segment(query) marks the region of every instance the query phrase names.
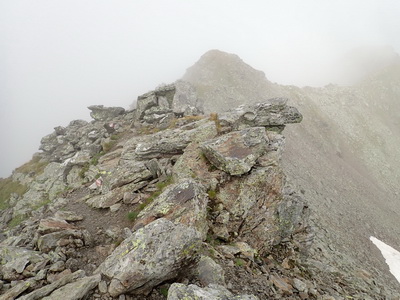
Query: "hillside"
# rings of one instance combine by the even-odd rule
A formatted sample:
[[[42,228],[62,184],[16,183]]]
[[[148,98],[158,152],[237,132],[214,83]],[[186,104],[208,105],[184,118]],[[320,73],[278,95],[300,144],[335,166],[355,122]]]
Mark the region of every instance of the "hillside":
[[[390,141],[385,130],[395,123],[382,117],[375,120],[374,110],[385,111],[385,106],[366,98],[373,83],[362,83],[354,88],[331,86],[319,89],[284,86],[270,83],[262,72],[254,70],[235,55],[214,50],[207,53],[179,80],[138,97],[135,110],[130,111],[117,107],[90,106],[92,121],[73,120],[66,128],[59,126],[41,140],[40,152],[35,154],[30,162],[15,170],[10,178],[0,180],[0,293],[0,299],[166,299],[170,300],[211,299],[259,300],[266,299],[398,299],[398,284],[390,275],[379,252],[368,240],[371,234],[397,247],[399,234],[396,225],[396,168],[387,163],[383,154],[391,156],[389,163],[395,163],[396,153],[390,149],[397,141],[396,133]],[[382,88],[384,72],[369,80]],[[397,92],[393,83],[393,102]]]
[[[223,82],[225,90],[229,90],[228,96],[237,95],[232,103],[257,101],[254,91],[248,94],[242,85],[261,90],[264,97],[284,96],[289,98],[291,104],[299,108],[304,117],[302,123],[297,126],[290,126],[285,130],[286,142],[283,163],[286,172],[290,180],[303,190],[318,221],[327,232],[332,235],[338,248],[360,264],[373,265],[380,269],[379,277],[383,276],[395,286],[397,285],[392,276],[388,275],[387,267],[379,253],[367,239],[372,235],[379,237],[396,248],[400,249],[400,239],[398,188],[400,160],[399,144],[400,136],[397,125],[400,119],[396,112],[400,102],[400,79],[399,56],[391,64],[370,75],[357,85],[346,87],[331,85],[321,88],[286,86],[273,84],[265,78],[256,77],[255,84],[250,84],[252,76],[258,72],[248,67],[235,56],[213,50],[202,57],[183,77],[200,89],[212,82]],[[200,94],[206,99],[204,105],[208,110],[223,111],[231,106],[223,101],[226,97],[223,89],[219,87],[206,91],[200,90]],[[211,53],[213,57],[220,56],[227,66],[228,81],[220,79],[223,68],[213,77],[211,72],[204,69]],[[210,74],[206,84],[200,84],[204,74]],[[236,72],[232,72],[231,64],[236,64]],[[227,57],[231,57],[230,64],[225,61]]]

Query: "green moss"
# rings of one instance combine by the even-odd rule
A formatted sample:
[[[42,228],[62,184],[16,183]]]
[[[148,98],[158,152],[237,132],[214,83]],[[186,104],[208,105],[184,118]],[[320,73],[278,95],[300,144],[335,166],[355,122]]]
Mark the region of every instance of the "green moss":
[[[159,292],[162,296],[167,297],[168,295],[168,288],[164,287],[161,287],[159,290]]]
[[[23,215],[18,215],[14,217],[13,218],[8,224],[8,227],[13,228],[20,224],[24,221],[26,217]]]
[[[241,267],[245,265],[246,264],[244,260],[240,258],[236,258],[234,262],[236,266]]]
[[[208,190],[208,196],[211,200],[215,200],[217,195],[217,192],[214,190]]]
[[[34,156],[31,160],[18,168],[15,171],[18,173],[28,174],[33,172],[36,176],[39,175],[44,172],[45,167],[49,164],[48,163],[47,161],[41,161],[41,158],[38,156]]]
[[[106,153],[110,151],[117,143],[117,141],[115,140],[110,140],[110,141],[103,144],[103,151]]]
[[[23,185],[16,181],[13,181],[11,177],[9,177],[5,179],[0,178],[0,209],[5,209],[9,207],[9,203],[8,202],[10,198],[11,194],[15,193],[21,196],[26,193],[27,189],[29,188],[24,185]]]
[[[128,213],[128,218],[132,221],[136,221],[137,215],[151,203],[160,195],[167,186],[173,183],[173,178],[172,176],[168,176],[165,180],[156,184],[157,190],[155,191],[138,206],[135,210]],[[130,214],[135,217],[131,220],[129,217],[129,213]]]
[[[133,222],[134,221],[135,221],[139,213],[138,211],[130,211],[129,213],[128,211],[127,217],[129,220]]]
[[[99,160],[99,158],[105,154],[105,152],[103,151],[100,152],[95,154],[90,161],[90,164],[96,166],[98,164]]]
[[[51,201],[50,199],[45,199],[40,202],[36,204],[32,207],[35,210],[37,210],[42,207],[52,202]]]

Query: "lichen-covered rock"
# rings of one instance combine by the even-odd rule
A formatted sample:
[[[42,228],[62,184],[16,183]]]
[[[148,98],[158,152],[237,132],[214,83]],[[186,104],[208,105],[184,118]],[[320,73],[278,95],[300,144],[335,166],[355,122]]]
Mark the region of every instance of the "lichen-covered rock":
[[[125,113],[125,109],[121,107],[105,107],[102,105],[93,105],[88,107],[89,110],[91,110],[90,116],[95,120],[101,121],[105,121],[116,117]]]
[[[208,197],[204,187],[192,179],[186,179],[169,186],[149,205],[138,215],[138,219],[135,224],[135,228],[145,225],[158,218],[163,218],[189,226],[194,227],[200,232],[203,239],[205,239],[208,230],[207,219],[207,211]]]
[[[268,139],[264,127],[257,127],[253,128],[247,128],[242,130],[229,133],[212,140],[204,142],[201,146],[204,154],[211,163],[216,167],[232,175],[241,175],[248,172],[254,165],[259,157],[266,152]]]
[[[302,116],[296,107],[287,106],[288,99],[284,98],[273,98],[264,102],[251,105],[243,105],[234,110],[224,114],[221,114],[219,118],[222,126],[229,126],[234,130],[235,130],[247,127],[255,127],[262,126],[272,128],[277,128],[280,132],[286,124],[293,123],[300,123],[302,120]]]
[[[66,300],[77,300],[84,299],[87,294],[98,285],[101,280],[100,274],[99,274],[88,277],[84,277],[75,281],[76,282],[69,283],[61,287],[54,291],[48,296],[41,298],[44,300],[57,300],[61,299]]]
[[[211,284],[216,284],[220,285],[225,286],[224,271],[220,265],[216,263],[213,259],[207,256],[201,256],[199,261],[196,267],[193,271],[193,275],[203,286],[207,286]]]
[[[25,267],[29,264],[33,264],[41,262],[47,260],[40,252],[36,251],[29,250],[22,248],[18,247],[6,246],[0,246],[0,264],[1,268],[0,269],[4,272],[13,270],[20,274],[24,271]],[[0,270],[0,277],[2,277],[2,273]]]
[[[212,284],[207,287],[203,288],[197,286],[192,284],[187,286],[183,284],[177,283],[171,285],[168,291],[168,300],[258,300],[258,297],[251,295],[234,295],[228,290],[224,287],[220,285],[216,285]]]
[[[128,238],[121,243],[106,260],[102,263],[98,269],[101,273],[111,279],[109,289],[109,293],[114,297],[129,292],[137,294],[151,290],[155,286],[164,281],[174,278],[187,267],[191,265],[196,261],[198,248],[201,242],[200,234],[194,229],[181,224],[175,224],[165,219],[161,218],[136,231]]]
[[[125,164],[135,160],[145,160],[155,158],[169,157],[173,155],[182,154],[183,150],[192,142],[203,142],[216,136],[217,132],[215,124],[208,120],[204,119],[186,125],[176,129],[165,130],[145,137],[133,139],[125,144],[123,152],[120,160],[120,164]]]

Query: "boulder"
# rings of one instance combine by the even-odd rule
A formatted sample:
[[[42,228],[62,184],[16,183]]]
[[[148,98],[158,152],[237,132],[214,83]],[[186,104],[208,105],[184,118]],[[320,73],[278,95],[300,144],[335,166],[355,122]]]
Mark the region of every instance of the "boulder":
[[[19,274],[23,272],[25,268],[28,264],[35,264],[46,260],[40,252],[36,251],[29,250],[22,248],[18,247],[6,246],[0,246],[0,266],[3,271],[10,270],[14,270]]]
[[[174,222],[175,223],[179,222],[188,226],[195,227],[199,233],[200,232],[203,239],[205,239],[208,230],[207,221],[207,210],[208,198],[204,187],[192,179],[185,179],[177,183],[169,186],[150,204],[138,215],[138,219],[135,224],[134,228],[139,228],[158,218],[165,218]]]
[[[90,116],[95,120],[100,121],[104,121],[115,118],[116,117],[125,113],[125,109],[121,107],[105,107],[102,105],[93,105],[88,107],[89,110],[91,110]]]
[[[216,167],[232,175],[241,175],[250,171],[250,170],[255,164],[258,158],[266,152],[268,139],[264,127],[255,127],[253,128],[247,128],[242,130],[229,133],[209,141],[204,142],[201,146],[202,151],[209,161]]]
[[[232,111],[220,115],[219,119],[222,126],[229,126],[234,130],[235,130],[247,127],[256,127],[260,126],[272,128],[276,128],[280,131],[284,129],[285,124],[294,123],[300,123],[302,120],[302,116],[297,108],[287,105],[288,98],[272,98],[264,102],[253,104],[255,105],[243,105]]]
[[[258,297],[251,295],[238,295],[234,296],[229,290],[224,287],[220,285],[216,285],[212,284],[207,287],[203,288],[197,286],[192,284],[187,286],[183,284],[177,283],[173,283],[170,287],[168,291],[168,300],[258,300]]]
[[[200,234],[194,229],[181,224],[175,224],[163,218],[161,218],[136,231],[129,237],[123,241],[103,263],[99,266],[98,271],[110,279],[109,293],[114,297],[127,292],[138,294],[148,292],[155,286],[163,282],[174,278],[187,267],[193,264],[197,258],[197,252],[201,242]]]

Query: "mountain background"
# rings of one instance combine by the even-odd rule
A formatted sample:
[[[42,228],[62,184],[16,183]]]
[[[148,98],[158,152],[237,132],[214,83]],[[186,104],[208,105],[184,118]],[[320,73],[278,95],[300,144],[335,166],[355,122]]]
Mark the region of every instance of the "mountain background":
[[[4,141],[0,150],[0,176],[8,177],[13,169],[28,161],[39,146],[40,139],[59,125],[66,126],[71,119],[88,119],[86,107],[95,104],[127,107],[137,96],[149,91],[159,84],[172,82],[178,78],[204,53],[210,49],[219,49],[239,55],[244,61],[257,69],[264,71],[269,81],[300,86],[323,86],[330,83],[349,84],[370,70],[373,65],[381,66],[383,48],[389,45],[398,53],[400,49],[400,20],[400,3],[391,0],[339,1],[328,3],[311,0],[300,1],[288,0],[274,3],[257,0],[246,3],[223,0],[219,1],[183,2],[178,0],[141,2],[125,0],[117,2],[88,0],[54,1],[4,0],[0,4],[0,139]]]
[[[398,227],[400,206],[398,185],[400,172],[400,138],[398,109],[400,104],[400,57],[393,51],[383,59],[375,58],[374,62],[379,60],[383,63],[372,68],[371,72],[357,83],[350,86],[329,85],[317,88],[279,85],[268,81],[263,72],[254,69],[244,62],[236,55],[214,50],[204,54],[196,64],[188,69],[183,78],[195,86],[202,100],[206,112],[221,112],[244,103],[252,103],[274,97],[286,97],[290,99],[289,103],[299,108],[303,116],[303,121],[297,126],[289,126],[285,129],[286,143],[283,164],[290,181],[303,191],[320,224],[333,238],[338,247],[361,265],[367,261],[380,269],[387,280],[395,284],[393,278],[387,272],[387,266],[383,263],[379,252],[369,241],[370,236],[376,236],[395,248],[400,249],[400,225]]]

